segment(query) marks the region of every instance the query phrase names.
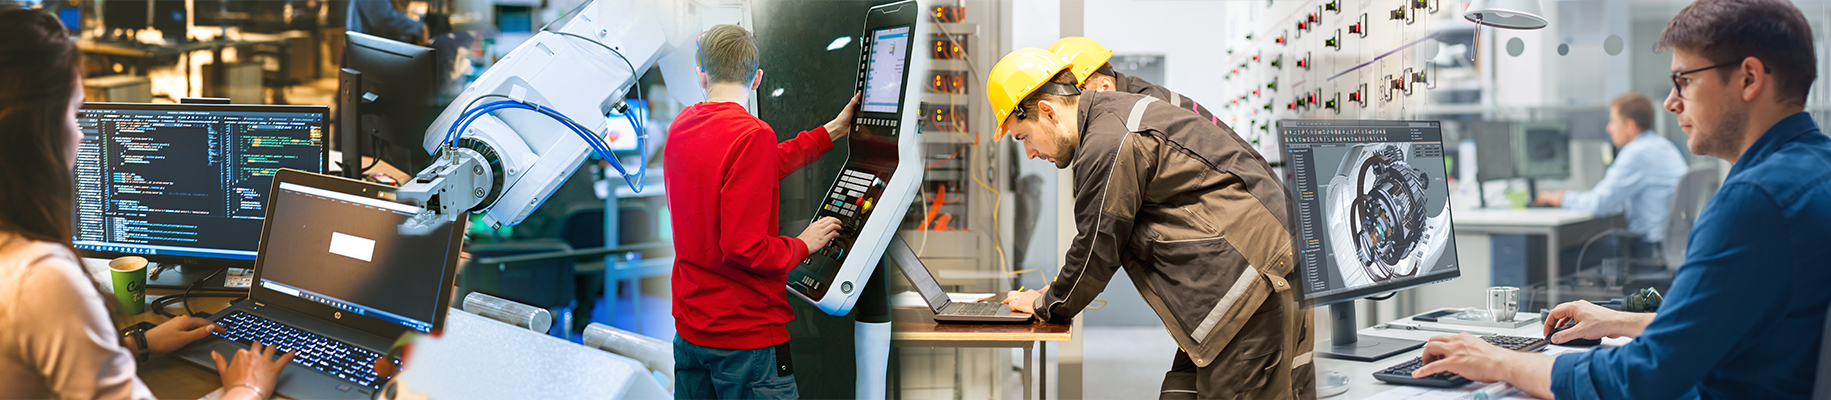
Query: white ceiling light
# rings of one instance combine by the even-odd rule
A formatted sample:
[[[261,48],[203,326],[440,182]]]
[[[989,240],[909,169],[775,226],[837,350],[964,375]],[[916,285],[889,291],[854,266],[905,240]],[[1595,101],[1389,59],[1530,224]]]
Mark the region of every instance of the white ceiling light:
[[[1463,17],[1470,22],[1482,25],[1505,29],[1528,30],[1542,29],[1548,25],[1547,20],[1541,16],[1542,11],[1538,0],[1473,0],[1472,4],[1463,12]]]

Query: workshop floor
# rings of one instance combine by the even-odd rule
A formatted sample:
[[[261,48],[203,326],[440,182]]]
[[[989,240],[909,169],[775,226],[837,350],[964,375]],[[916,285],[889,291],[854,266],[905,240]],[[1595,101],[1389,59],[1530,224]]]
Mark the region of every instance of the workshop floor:
[[[1089,326],[1084,328],[1083,357],[1083,394],[1086,399],[1122,399],[1155,398],[1159,393],[1164,374],[1169,368],[1177,348],[1174,341],[1162,326]]]

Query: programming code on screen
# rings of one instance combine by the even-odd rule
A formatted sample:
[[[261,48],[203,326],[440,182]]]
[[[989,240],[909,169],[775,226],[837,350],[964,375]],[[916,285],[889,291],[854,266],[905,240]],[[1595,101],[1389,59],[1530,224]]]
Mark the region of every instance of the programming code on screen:
[[[78,123],[84,134],[76,172],[78,199],[76,246],[84,249],[127,253],[241,259],[254,259],[272,176],[282,167],[322,173],[324,129],[321,113],[232,111],[83,109],[79,114]]]

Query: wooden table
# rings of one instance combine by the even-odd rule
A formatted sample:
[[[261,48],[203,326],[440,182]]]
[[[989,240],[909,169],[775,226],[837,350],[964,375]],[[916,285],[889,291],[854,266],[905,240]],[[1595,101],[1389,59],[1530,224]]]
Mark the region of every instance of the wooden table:
[[[1032,355],[1034,349],[1040,370],[1035,375],[1035,385],[1038,389],[1036,399],[1046,399],[1047,387],[1047,342],[1072,341],[1074,333],[1071,324],[1061,324],[1036,321],[1026,324],[1002,324],[936,323],[930,318],[914,321],[892,321],[892,347],[1008,348],[1021,348],[1024,352],[1024,399],[1032,398]]]

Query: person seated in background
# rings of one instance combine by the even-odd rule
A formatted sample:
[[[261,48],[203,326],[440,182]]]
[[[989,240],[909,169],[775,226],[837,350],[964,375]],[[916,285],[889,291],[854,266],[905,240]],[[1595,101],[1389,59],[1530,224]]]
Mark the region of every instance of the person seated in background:
[[[1804,108],[1818,68],[1811,25],[1798,8],[1788,0],[1699,0],[1679,12],[1660,35],[1659,49],[1673,49],[1670,77],[1675,85],[1664,103],[1688,135],[1687,146],[1694,153],[1720,158],[1734,164],[1727,177],[1697,219],[1686,248],[1686,258],[1656,315],[1616,312],[1580,301],[1560,305],[1547,315],[1544,332],[1574,324],[1551,337],[1552,342],[1633,335],[1627,345],[1554,355],[1508,351],[1467,333],[1434,337],[1423,348],[1424,365],[1412,374],[1417,378],[1448,371],[1478,382],[1504,381],[1538,398],[1659,400],[1680,398],[1801,399],[1813,396],[1831,291],[1822,286],[1831,280],[1831,247],[1821,243],[1831,235],[1831,142]]]
[[[1609,122],[1606,128],[1612,143],[1619,149],[1613,163],[1606,169],[1604,178],[1588,191],[1558,191],[1540,192],[1536,200],[1540,203],[1605,216],[1625,213],[1629,232],[1640,237],[1638,242],[1622,243],[1621,247],[1634,257],[1648,257],[1657,253],[1653,249],[1663,241],[1667,218],[1676,186],[1688,169],[1683,156],[1673,143],[1653,131],[1654,107],[1649,97],[1629,91],[1611,101]]]
[[[430,32],[426,24],[407,15],[403,12],[405,8],[390,0],[350,0],[345,28],[350,32],[358,32],[405,43],[422,44],[429,44]]]
[[[155,396],[137,374],[136,356],[174,351],[221,328],[202,318],[181,316],[144,331],[119,334],[109,304],[113,301],[86,272],[71,247],[73,217],[76,206],[74,169],[83,135],[75,116],[83,102],[82,56],[58,19],[44,12],[0,6],[0,76],[0,166],[0,398],[151,399]],[[223,384],[221,399],[265,399],[272,394],[280,372],[292,358],[290,351],[275,361],[275,348],[254,342],[252,349],[238,350],[230,362],[219,354],[212,354]]]

